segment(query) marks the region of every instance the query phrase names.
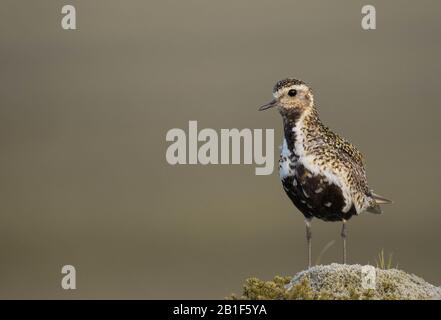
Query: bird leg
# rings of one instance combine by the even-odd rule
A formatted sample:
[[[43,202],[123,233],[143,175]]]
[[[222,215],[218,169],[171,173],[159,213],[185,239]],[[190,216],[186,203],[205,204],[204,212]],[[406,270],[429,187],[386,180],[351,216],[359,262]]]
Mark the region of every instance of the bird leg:
[[[346,223],[347,221],[343,219],[342,221],[343,223],[342,225],[341,236],[343,240],[343,263],[346,264],[347,262],[346,242],[347,236],[347,227]]]
[[[311,223],[310,224],[311,219],[305,219],[306,229],[306,237],[308,249],[308,268],[312,267],[311,266],[312,256],[312,245],[311,240],[312,238]]]

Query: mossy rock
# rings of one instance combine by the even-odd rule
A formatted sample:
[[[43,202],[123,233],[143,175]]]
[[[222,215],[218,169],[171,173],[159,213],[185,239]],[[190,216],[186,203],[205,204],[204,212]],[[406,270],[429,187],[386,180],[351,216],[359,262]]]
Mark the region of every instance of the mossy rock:
[[[331,265],[318,265],[298,273],[293,277],[283,277],[277,276],[271,281],[263,281],[256,278],[249,278],[244,285],[244,290],[242,296],[232,295],[227,299],[262,300],[316,300],[379,299],[407,300],[420,299],[441,299],[441,288],[428,283],[421,278],[397,269],[378,269],[370,266],[371,270],[375,270],[375,286],[368,288],[363,283],[363,278],[362,274],[363,266],[356,265],[329,264]]]

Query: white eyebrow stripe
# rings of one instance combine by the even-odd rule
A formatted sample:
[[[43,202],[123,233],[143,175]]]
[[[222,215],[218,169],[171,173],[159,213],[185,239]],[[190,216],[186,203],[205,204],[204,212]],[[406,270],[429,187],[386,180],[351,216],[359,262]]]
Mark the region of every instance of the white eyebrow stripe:
[[[292,85],[288,87],[282,88],[282,89],[278,91],[273,93],[274,98],[278,98],[283,94],[284,94],[288,91],[292,89],[299,90],[297,91],[305,90],[309,90],[308,86],[304,85],[305,84],[302,84],[298,85]]]

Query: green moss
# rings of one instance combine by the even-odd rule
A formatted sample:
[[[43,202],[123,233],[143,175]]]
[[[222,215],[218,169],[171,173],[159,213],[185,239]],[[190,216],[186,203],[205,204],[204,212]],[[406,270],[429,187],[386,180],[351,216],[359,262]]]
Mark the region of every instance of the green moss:
[[[243,293],[240,297],[235,294],[230,295],[227,299],[240,300],[324,300],[333,299],[328,292],[317,292],[311,287],[309,279],[306,275],[303,279],[289,289],[287,289],[287,285],[291,283],[292,277],[286,276],[287,277],[277,276],[271,281],[265,281],[254,278],[247,279],[243,287]]]
[[[441,289],[434,286],[415,276],[396,269],[376,269],[376,289],[362,289],[361,265],[342,265],[334,264],[325,266],[317,266],[301,272],[293,277],[276,276],[272,281],[265,281],[255,278],[247,279],[243,287],[243,292],[240,296],[233,294],[226,299],[247,300],[360,300],[382,299],[386,300],[409,299],[425,299],[440,295]]]
[[[288,289],[286,287],[291,281],[292,278],[288,276],[284,277],[280,276],[276,276],[272,281],[265,281],[255,278],[248,278],[243,287],[243,292],[241,296],[234,294],[230,295],[227,299],[238,300],[367,300],[374,299],[374,290],[367,290],[361,292],[353,288],[348,289],[350,295],[344,296],[337,296],[327,290],[315,290],[311,287],[309,278],[305,275],[299,282]],[[390,299],[396,299],[396,297],[391,294],[387,296]],[[388,290],[386,285],[384,291]]]
[[[289,284],[293,277],[283,277],[277,276],[271,281],[266,281],[260,280],[256,278],[248,278],[243,286],[243,293],[240,297],[234,294],[227,298],[237,300],[277,300],[286,299],[286,291],[285,286]]]
[[[392,279],[387,277],[383,277],[379,283],[378,288],[378,290],[382,296],[384,300],[398,300],[399,296],[395,293],[397,291],[398,287],[397,283],[398,279]]]

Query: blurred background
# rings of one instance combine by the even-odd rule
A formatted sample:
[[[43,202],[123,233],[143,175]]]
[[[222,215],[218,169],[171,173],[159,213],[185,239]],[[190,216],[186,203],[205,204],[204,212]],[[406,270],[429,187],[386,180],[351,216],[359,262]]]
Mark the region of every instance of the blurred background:
[[[173,127],[187,129],[189,120],[197,120],[199,128],[275,128],[277,147],[282,141],[282,123],[277,111],[258,113],[256,108],[270,99],[273,83],[287,76],[299,77],[312,85],[323,122],[355,144],[366,156],[369,183],[379,193],[395,200],[395,205],[385,207],[383,215],[363,214],[349,222],[348,254],[350,263],[373,264],[380,250],[393,254],[394,263],[434,284],[441,285],[440,226],[440,145],[441,3],[437,1],[280,1],[168,1],[47,1],[3,0],[0,21],[0,298],[189,298],[222,298],[233,292],[240,293],[244,279],[253,276],[269,280],[275,275],[293,275],[307,264],[304,219],[284,193],[276,169],[271,176],[255,176],[254,165],[169,165],[166,161],[166,132]],[[313,220],[313,260],[329,241],[337,241],[321,258],[321,263],[341,262],[340,224]],[[377,31],[363,31],[360,25],[362,5],[374,4],[377,11]],[[61,266],[72,263],[77,269],[77,290],[61,290]],[[73,4],[77,12],[77,31],[65,31],[60,26],[63,4]],[[278,147],[274,151],[278,161]]]

